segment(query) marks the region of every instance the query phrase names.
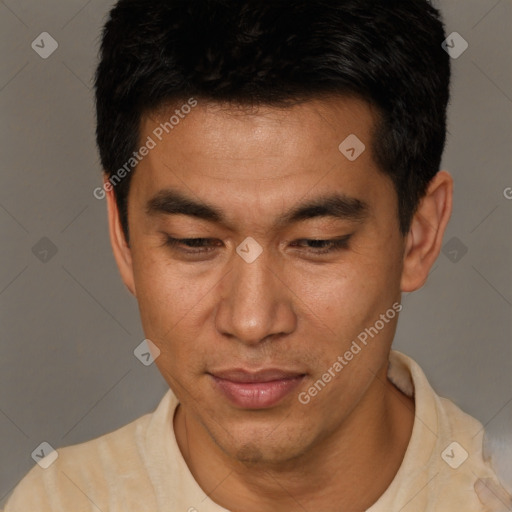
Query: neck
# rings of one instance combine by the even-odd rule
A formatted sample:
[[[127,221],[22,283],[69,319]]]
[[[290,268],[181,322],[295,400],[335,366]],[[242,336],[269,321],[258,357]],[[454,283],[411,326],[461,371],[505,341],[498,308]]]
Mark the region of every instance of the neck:
[[[376,502],[388,487],[399,469],[409,442],[414,421],[414,401],[404,395],[392,385],[386,377],[387,364],[376,377],[362,399],[346,420],[333,434],[320,440],[301,456],[277,465],[244,464],[226,455],[215,443],[201,425],[196,425],[180,405],[177,409],[174,420],[176,437],[178,445],[189,468],[196,481],[215,503],[233,512],[274,512],[294,510],[323,510],[327,512],[337,512],[341,510],[364,511]]]

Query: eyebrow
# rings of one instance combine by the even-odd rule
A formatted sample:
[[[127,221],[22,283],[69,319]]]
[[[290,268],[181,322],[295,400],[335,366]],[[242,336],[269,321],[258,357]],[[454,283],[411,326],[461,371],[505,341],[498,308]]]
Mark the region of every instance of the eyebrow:
[[[276,218],[275,226],[281,228],[299,222],[315,218],[327,217],[355,221],[362,221],[367,215],[369,209],[368,204],[358,199],[339,193],[331,193],[322,195],[295,206],[287,212]],[[195,200],[176,190],[166,189],[160,191],[146,203],[146,214],[151,215],[184,215],[228,226],[228,222],[222,210],[213,205]]]

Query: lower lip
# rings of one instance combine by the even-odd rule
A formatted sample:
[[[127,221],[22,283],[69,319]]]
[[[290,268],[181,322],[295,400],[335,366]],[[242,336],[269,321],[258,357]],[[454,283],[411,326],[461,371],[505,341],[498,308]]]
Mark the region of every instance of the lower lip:
[[[217,388],[234,404],[240,407],[248,409],[261,409],[270,407],[279,403],[283,398],[294,390],[303,380],[304,376],[300,376],[293,378],[277,380],[266,382],[255,382],[251,383],[245,382],[235,382],[219,378],[212,376]]]

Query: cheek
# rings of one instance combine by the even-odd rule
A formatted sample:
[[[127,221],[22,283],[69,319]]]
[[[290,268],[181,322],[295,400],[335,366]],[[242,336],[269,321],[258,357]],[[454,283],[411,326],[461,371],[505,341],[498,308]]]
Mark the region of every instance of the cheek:
[[[137,292],[137,298],[143,327],[148,339],[154,337],[157,344],[163,344],[167,339],[171,339],[186,325],[193,325],[193,319],[200,306],[201,300],[209,289],[208,283],[202,278],[190,279],[183,271],[183,267],[148,250],[134,255],[134,276]]]
[[[293,292],[299,299],[298,303],[303,305],[305,315],[308,310],[315,316],[327,327],[336,333],[340,332],[347,335],[353,334],[353,330],[371,321],[375,321],[375,317],[387,310],[396,299],[399,288],[400,274],[400,267],[393,258],[373,260],[361,254],[352,256],[346,261],[336,265],[310,267],[310,271],[295,275],[289,274],[286,281],[294,283]]]
[[[336,400],[337,394],[343,392],[343,397],[362,393],[373,377],[368,368],[376,372],[384,360],[393,338],[396,322],[396,314],[392,307],[399,299],[400,264],[395,255],[378,251],[376,246],[371,250],[360,250],[338,265],[314,268],[309,272],[295,278],[296,287],[293,292],[300,298],[298,315],[303,318],[307,333],[306,339],[314,339],[315,343],[304,347],[314,362],[313,367],[318,373],[315,378],[321,378],[323,373],[332,368],[338,357],[348,353],[347,363],[343,363],[344,369],[339,372],[335,371],[336,377],[316,406],[320,407],[331,399]],[[380,318],[389,311],[392,313],[386,317],[384,324]]]
[[[204,350],[199,341],[204,338],[201,332],[204,328],[205,322],[200,318],[202,301],[210,288],[204,279],[191,279],[186,277],[179,270],[179,265],[164,261],[156,260],[148,255],[138,261],[134,271],[137,289],[137,297],[142,325],[146,338],[150,339],[161,351],[154,363],[180,400],[185,399],[189,390],[194,389],[196,376],[202,372],[205,358]]]

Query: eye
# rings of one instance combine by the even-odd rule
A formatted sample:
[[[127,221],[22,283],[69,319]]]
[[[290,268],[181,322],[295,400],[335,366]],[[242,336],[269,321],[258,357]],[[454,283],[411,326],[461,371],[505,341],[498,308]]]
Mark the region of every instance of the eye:
[[[212,252],[223,243],[219,240],[206,238],[200,238],[178,239],[166,235],[165,241],[165,245],[189,255],[204,254]],[[301,248],[307,243],[306,252],[316,255],[328,254],[348,248],[348,242],[352,234],[341,237],[327,240],[311,239],[301,239],[291,243],[292,246]]]
[[[310,239],[303,239],[296,241],[292,242],[292,245],[301,244],[307,244],[311,250],[305,251],[318,255],[327,254],[342,250],[348,248],[348,244],[349,240],[352,235],[346,235],[340,238],[326,240]]]
[[[165,245],[169,247],[174,248],[186,254],[200,254],[210,252],[216,248],[206,247],[204,246],[210,242],[220,242],[213,239],[203,238],[177,239],[166,234]],[[183,248],[184,245],[187,248]],[[219,245],[218,243],[215,245]]]

